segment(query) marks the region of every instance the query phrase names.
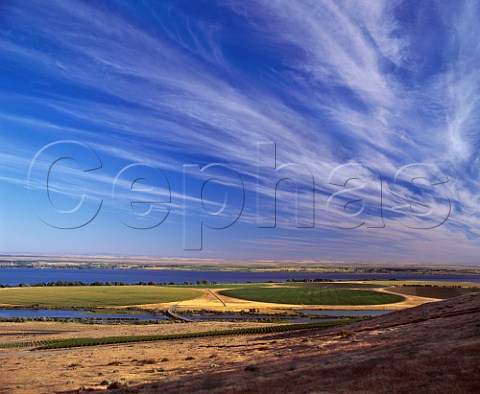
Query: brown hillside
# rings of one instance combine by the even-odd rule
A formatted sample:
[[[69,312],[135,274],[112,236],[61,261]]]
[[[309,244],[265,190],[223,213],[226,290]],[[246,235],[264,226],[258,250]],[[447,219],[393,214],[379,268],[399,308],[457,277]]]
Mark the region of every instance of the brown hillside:
[[[228,357],[214,362],[223,365],[218,369],[183,377],[174,382],[159,382],[153,386],[136,387],[144,392],[183,392],[262,393],[311,393],[478,393],[480,389],[480,294],[471,294],[396,312],[364,322],[354,324],[347,327],[290,334],[262,336],[243,339],[244,344],[232,343],[228,352],[232,360],[243,355],[244,362],[228,363]],[[210,345],[211,349],[218,348],[215,338]]]

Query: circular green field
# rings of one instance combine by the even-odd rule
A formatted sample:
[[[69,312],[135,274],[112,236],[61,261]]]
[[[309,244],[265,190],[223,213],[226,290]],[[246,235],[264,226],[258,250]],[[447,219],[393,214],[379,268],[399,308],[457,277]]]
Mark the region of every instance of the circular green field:
[[[329,288],[275,288],[250,288],[225,290],[218,293],[225,296],[252,301],[282,304],[313,305],[374,305],[395,303],[405,300],[402,296],[366,290],[356,290]]]
[[[125,306],[183,301],[195,298],[203,294],[200,290],[167,287],[145,286],[83,286],[75,287],[71,287],[44,287],[10,288],[0,289],[0,303],[5,304],[28,307],[67,308],[78,307],[85,308],[92,307]]]

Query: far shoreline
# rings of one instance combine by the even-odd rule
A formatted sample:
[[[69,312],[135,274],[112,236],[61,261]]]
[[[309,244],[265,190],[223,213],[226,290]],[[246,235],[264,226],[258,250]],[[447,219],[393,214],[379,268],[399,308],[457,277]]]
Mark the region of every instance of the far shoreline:
[[[0,260],[0,269],[10,268],[61,269],[116,270],[184,271],[213,272],[248,272],[252,273],[299,272],[325,274],[345,274],[420,275],[459,275],[480,276],[480,267],[468,265],[456,265],[397,263],[352,263],[348,262],[292,260],[266,261],[268,260],[247,261],[171,258],[123,258],[107,256],[49,256],[1,255]]]

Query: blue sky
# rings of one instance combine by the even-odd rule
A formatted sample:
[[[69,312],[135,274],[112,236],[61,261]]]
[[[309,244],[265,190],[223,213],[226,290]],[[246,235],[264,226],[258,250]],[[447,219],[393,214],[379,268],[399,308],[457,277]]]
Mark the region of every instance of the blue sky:
[[[340,261],[443,263],[477,264],[480,251],[480,132],[478,127],[480,110],[480,3],[476,1],[175,1],[21,1],[10,0],[0,4],[0,253],[141,255],[145,256],[240,259],[306,259]]]

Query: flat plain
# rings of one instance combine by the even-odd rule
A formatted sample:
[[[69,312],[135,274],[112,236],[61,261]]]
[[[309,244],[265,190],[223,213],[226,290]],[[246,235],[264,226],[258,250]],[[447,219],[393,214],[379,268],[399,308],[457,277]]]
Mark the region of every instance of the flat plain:
[[[134,307],[146,310],[166,310],[172,307],[182,310],[207,310],[223,312],[240,312],[254,309],[258,312],[274,313],[307,307],[311,309],[403,309],[450,296],[468,293],[475,290],[468,284],[449,284],[460,288],[451,288],[418,286],[412,287],[409,282],[395,283],[394,287],[391,282],[284,282],[278,283],[212,284],[177,286],[139,286],[135,285],[121,286],[73,286],[17,287],[0,289],[0,306],[5,307],[67,309],[75,308],[92,309],[127,308]]]

